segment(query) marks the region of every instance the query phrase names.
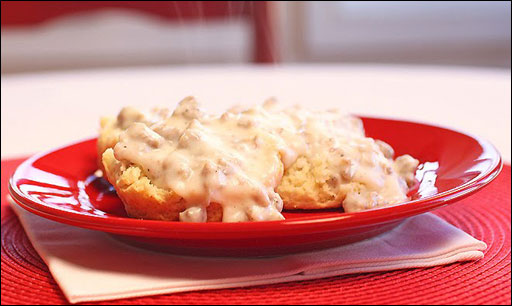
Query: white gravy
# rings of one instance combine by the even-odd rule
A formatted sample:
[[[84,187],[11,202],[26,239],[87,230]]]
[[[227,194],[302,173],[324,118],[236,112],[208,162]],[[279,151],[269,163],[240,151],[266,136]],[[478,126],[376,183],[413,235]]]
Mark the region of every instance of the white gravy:
[[[132,109],[124,109],[118,117],[118,125],[125,129],[114,149],[115,157],[124,162],[138,165],[156,186],[174,191],[188,203],[188,208],[180,214],[180,221],[193,222],[206,222],[206,207],[211,203],[219,203],[223,209],[223,222],[282,220],[283,199],[274,191],[281,181],[284,170],[291,166],[299,156],[320,155],[330,159],[330,172],[341,182],[355,181],[365,187],[347,195],[343,202],[345,211],[350,212],[395,203],[406,200],[407,180],[412,178],[411,172],[417,165],[417,161],[409,156],[398,157],[396,164],[392,159],[393,151],[389,145],[366,137],[360,120],[334,111],[310,112],[298,107],[280,111],[272,101],[244,111],[232,109],[219,116],[206,115],[199,108],[195,100],[190,97],[183,100],[172,114],[158,109],[158,120],[145,120]]]

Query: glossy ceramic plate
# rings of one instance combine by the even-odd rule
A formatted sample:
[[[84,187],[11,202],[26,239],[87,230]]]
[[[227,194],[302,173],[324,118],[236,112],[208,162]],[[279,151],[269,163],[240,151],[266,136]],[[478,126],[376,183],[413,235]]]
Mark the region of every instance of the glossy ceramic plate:
[[[388,142],[394,148],[397,155],[410,154],[420,160],[421,164],[416,174],[418,184],[410,191],[411,201],[393,206],[352,213],[344,213],[340,210],[306,211],[284,211],[285,220],[279,221],[229,223],[189,223],[133,219],[127,217],[122,204],[112,187],[104,180],[93,175],[97,168],[96,159],[96,139],[86,140],[34,156],[23,163],[12,176],[9,187],[13,199],[26,210],[46,218],[71,225],[107,232],[124,241],[139,245],[177,253],[214,256],[265,256],[307,251],[335,246],[368,238],[392,229],[404,219],[454,202],[480,189],[497,176],[502,166],[500,155],[490,143],[474,136],[435,126],[387,119],[363,118],[367,135]]]

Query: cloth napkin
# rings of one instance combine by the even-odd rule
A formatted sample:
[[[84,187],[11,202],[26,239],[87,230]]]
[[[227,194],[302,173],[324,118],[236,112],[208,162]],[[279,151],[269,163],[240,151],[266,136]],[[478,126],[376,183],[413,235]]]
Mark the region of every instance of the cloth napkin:
[[[346,274],[410,268],[428,267],[462,261],[477,260],[483,257],[482,251],[486,249],[486,244],[474,238],[436,216],[428,213],[407,219],[393,230],[373,238],[352,244],[315,252],[263,258],[222,258],[192,257],[159,253],[130,246],[116,240],[106,233],[71,226],[51,221],[30,213],[11,201],[13,207],[33,246],[48,266],[51,273],[67,298],[72,303],[113,299],[200,290],[248,286],[314,279]]]

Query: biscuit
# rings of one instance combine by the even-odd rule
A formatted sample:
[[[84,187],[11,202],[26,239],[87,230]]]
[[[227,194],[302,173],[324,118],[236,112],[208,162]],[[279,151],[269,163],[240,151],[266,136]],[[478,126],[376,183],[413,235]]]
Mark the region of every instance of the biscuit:
[[[114,157],[114,153],[112,148],[108,148],[102,155],[102,163],[105,170],[105,175],[108,180],[115,188],[118,195],[124,203],[127,214],[132,217],[143,219],[178,221],[180,212],[182,212],[187,208],[183,199],[171,190],[166,190],[155,186],[139,167],[133,165],[126,167]],[[223,212],[221,206],[216,203],[211,203],[207,208],[207,222],[221,221]]]
[[[119,140],[119,136],[122,131],[117,125],[117,120],[112,117],[103,117],[100,121],[100,131],[99,135],[97,139],[97,147],[98,165],[99,169],[105,172],[105,168],[102,161],[102,154],[109,148],[113,148]]]
[[[244,148],[248,145],[263,146],[271,154],[278,154],[277,162],[268,163],[275,171],[274,175],[262,181],[264,186],[274,186],[268,196],[274,207],[283,207],[288,210],[342,208],[349,212],[393,204],[406,200],[407,185],[412,183],[418,161],[408,155],[400,157],[393,161],[393,149],[384,142],[365,137],[361,119],[353,117],[342,117],[333,111],[309,114],[298,108],[288,112],[279,113],[259,108],[253,108],[245,112],[227,111],[220,120],[232,120],[230,129],[222,130],[222,135],[231,133],[233,128],[248,130],[243,133],[255,133],[254,143],[240,143]],[[99,165],[108,181],[113,185],[124,204],[128,215],[135,218],[176,221],[180,220],[180,214],[191,206],[172,189],[152,181],[146,168],[125,158],[117,160],[113,149],[120,140],[120,136],[133,124],[144,128],[158,139],[145,139],[151,151],[157,148],[160,142],[166,140],[160,136],[172,135],[179,138],[179,143],[182,147],[197,148],[198,135],[190,133],[191,143],[185,143],[187,133],[181,134],[188,122],[198,131],[211,125],[207,122],[205,126],[200,123],[201,117],[194,99],[189,97],[181,102],[174,114],[182,119],[180,129],[171,123],[170,129],[164,130],[169,114],[160,110],[155,111],[153,119],[131,108],[124,108],[116,118],[102,118],[97,145]],[[206,222],[218,222],[223,220],[223,214],[229,215],[221,204],[213,202],[206,206]],[[283,148],[281,138],[305,142]],[[211,172],[224,170],[216,161],[208,168]],[[392,191],[393,195],[384,197],[379,193],[384,187]],[[285,116],[286,123],[279,125],[279,117],[271,117],[276,114]],[[268,126],[258,129],[265,121],[269,120]],[[258,220],[257,216],[251,216],[248,212],[249,220]],[[245,161],[250,163],[253,159]]]
[[[286,170],[281,181],[276,190],[283,200],[284,208],[292,210],[295,209],[316,209],[335,208],[340,207],[344,197],[338,181],[333,180],[326,171],[328,161],[321,159],[309,159],[301,155],[291,167]]]

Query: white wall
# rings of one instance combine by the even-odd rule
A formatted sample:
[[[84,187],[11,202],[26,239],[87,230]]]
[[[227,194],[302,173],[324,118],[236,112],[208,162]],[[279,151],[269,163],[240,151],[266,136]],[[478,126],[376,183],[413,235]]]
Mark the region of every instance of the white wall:
[[[365,62],[466,65],[510,67],[510,2],[481,1],[477,2],[393,1],[338,1],[334,2],[316,1],[280,1],[272,3],[277,31],[277,44],[284,62]],[[237,17],[219,20],[188,22],[180,21],[166,22],[154,17],[127,11],[114,10],[61,18],[34,28],[2,28],[1,73],[61,69],[118,66],[217,63],[239,63],[250,62],[253,50],[251,25],[247,21]]]
[[[41,70],[132,65],[190,64],[199,63],[241,63],[250,61],[252,57],[252,32],[249,24],[240,18],[224,20],[200,20],[192,22],[166,22],[153,17],[127,11],[113,10],[60,18],[36,27],[18,28],[3,28],[1,35],[1,51],[2,73]]]
[[[338,1],[334,2],[316,1],[314,2],[292,2],[282,5],[282,18],[287,19],[288,23],[281,23],[285,37],[282,41],[288,44],[285,53],[287,61],[329,61],[352,62],[386,62],[491,66],[502,67],[510,67],[511,9],[509,1],[442,1]]]

